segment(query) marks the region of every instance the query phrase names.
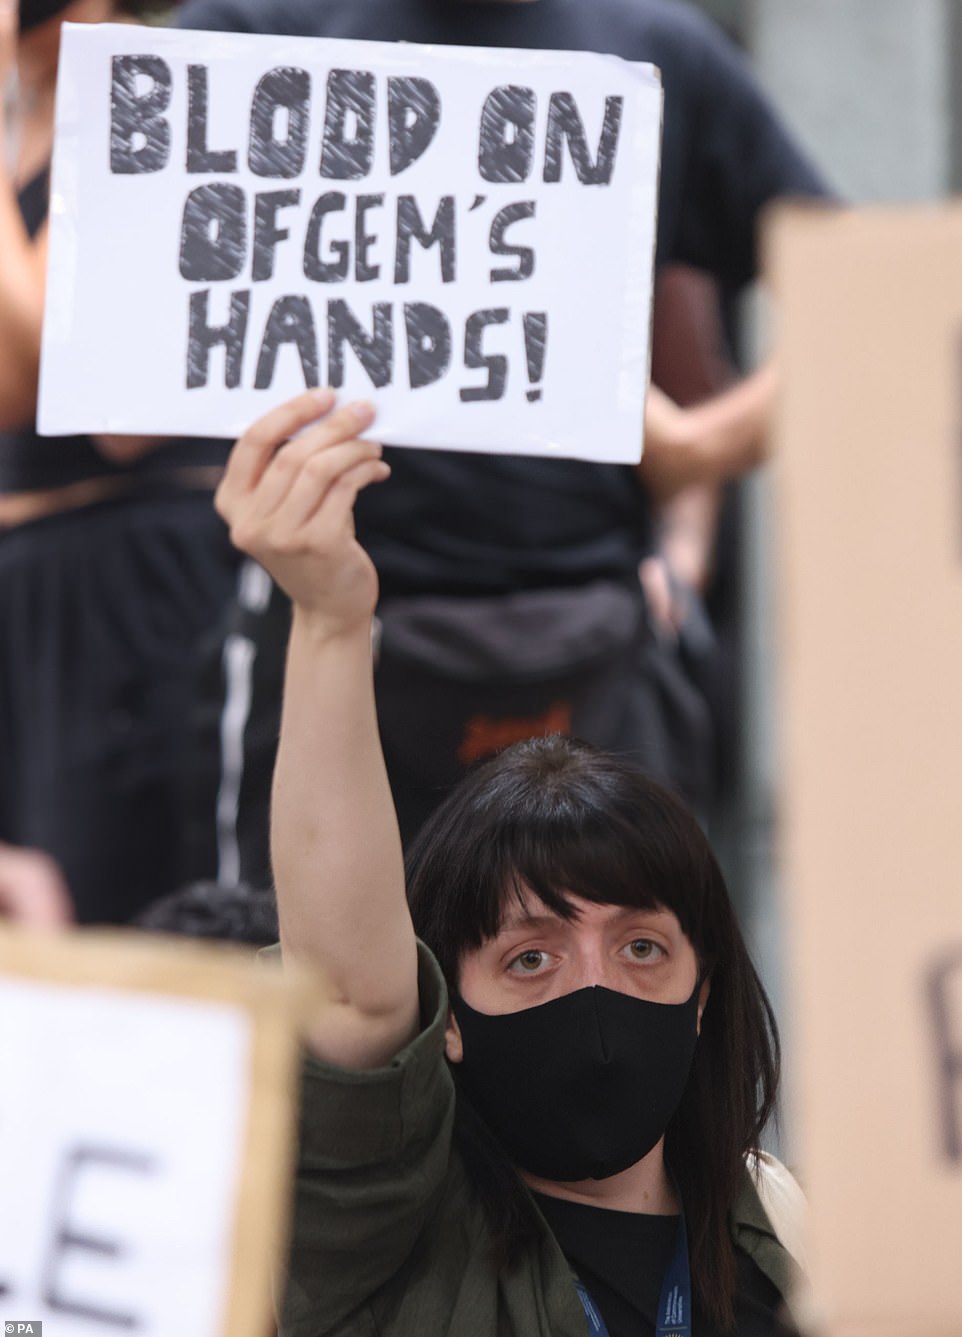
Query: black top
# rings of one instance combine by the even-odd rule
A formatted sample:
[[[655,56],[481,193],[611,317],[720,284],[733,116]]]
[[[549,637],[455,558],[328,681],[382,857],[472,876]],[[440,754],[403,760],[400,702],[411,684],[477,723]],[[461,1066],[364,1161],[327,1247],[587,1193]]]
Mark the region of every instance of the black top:
[[[754,81],[746,59],[713,23],[679,0],[399,0],[185,0],[177,22],[189,28],[448,44],[596,51],[660,67],[666,94],[656,262],[685,262],[714,274],[730,295],[754,275],[758,212],[773,198],[786,195],[823,196],[823,182],[788,135]],[[631,467],[564,461],[397,450],[387,452],[394,473],[390,481],[361,495],[357,508],[358,534],[378,565],[383,593],[492,593],[614,576],[633,580],[638,559],[652,545],[647,499]]]
[[[678,1224],[677,1216],[655,1216],[610,1210],[534,1194],[538,1206],[576,1274],[582,1279],[613,1337],[653,1337],[663,1278],[674,1251]],[[791,1337],[797,1331],[787,1318],[780,1316],[782,1300],[775,1288],[747,1255],[737,1250],[736,1322],[726,1337]],[[720,1330],[695,1308],[693,1318],[693,1337],[723,1337]]]
[[[87,436],[53,437],[39,436],[31,423],[16,431],[0,431],[0,494],[48,489],[90,479],[118,475],[135,476],[147,486],[155,479],[160,486],[176,468],[224,464],[229,443],[210,440],[187,439],[170,443],[150,452],[141,459],[127,465],[113,464],[101,455]],[[49,169],[45,168],[23,187],[18,197],[21,213],[30,237],[35,236],[47,215],[49,199]]]

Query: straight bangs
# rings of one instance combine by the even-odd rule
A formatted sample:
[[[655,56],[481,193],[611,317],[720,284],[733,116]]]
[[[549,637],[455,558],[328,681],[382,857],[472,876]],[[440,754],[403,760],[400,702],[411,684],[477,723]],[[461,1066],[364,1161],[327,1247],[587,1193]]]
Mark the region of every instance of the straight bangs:
[[[471,772],[432,817],[411,849],[408,866],[409,898],[416,932],[434,952],[451,987],[456,987],[461,958],[498,933],[507,910],[531,889],[551,911],[568,920],[577,914],[571,896],[597,903],[673,911],[695,950],[703,974],[712,968],[715,953],[707,912],[711,899],[713,857],[700,827],[681,801],[619,759],[560,735],[516,744]]]

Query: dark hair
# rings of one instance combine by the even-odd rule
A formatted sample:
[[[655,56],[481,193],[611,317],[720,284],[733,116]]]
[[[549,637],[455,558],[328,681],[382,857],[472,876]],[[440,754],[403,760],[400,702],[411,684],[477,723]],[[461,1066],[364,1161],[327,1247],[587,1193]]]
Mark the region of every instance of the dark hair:
[[[197,938],[230,941],[261,947],[276,943],[279,935],[276,901],[273,891],[256,889],[244,884],[225,886],[206,881],[191,884],[149,903],[132,921],[132,925],[149,931]]]
[[[701,979],[711,976],[711,990],[686,1091],[666,1133],[666,1158],[687,1213],[694,1299],[723,1330],[733,1324],[736,1265],[728,1218],[745,1172],[745,1155],[756,1146],[775,1104],[779,1071],[779,1046],[773,1013],[747,953],[721,872],[705,835],[683,802],[621,759],[560,735],[517,743],[470,773],[427,822],[408,854],[408,892],[415,929],[437,957],[450,989],[456,991],[462,957],[498,932],[507,905],[528,886],[559,916],[574,917],[569,893],[594,902],[671,910],[695,949]],[[459,1093],[456,1139],[495,1235],[499,1258],[511,1262],[537,1228],[528,1200],[494,1138]]]

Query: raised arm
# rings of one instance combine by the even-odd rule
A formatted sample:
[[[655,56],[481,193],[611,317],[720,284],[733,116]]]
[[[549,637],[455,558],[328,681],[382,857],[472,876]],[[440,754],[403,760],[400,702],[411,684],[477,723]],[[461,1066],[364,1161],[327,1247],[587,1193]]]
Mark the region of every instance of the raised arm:
[[[321,978],[324,997],[308,1036],[311,1048],[322,1058],[345,1067],[369,1068],[389,1060],[415,1033],[418,1016],[416,945],[405,898],[401,845],[378,737],[373,688],[371,625],[377,594],[376,572],[354,535],[353,504],[359,489],[388,477],[377,444],[357,439],[374,418],[369,405],[350,405],[334,410],[330,391],[306,393],[261,418],[236,444],[217,495],[217,508],[230,525],[233,541],[263,564],[292,599],[293,614],[273,796],[271,842],[284,956],[306,964]]]

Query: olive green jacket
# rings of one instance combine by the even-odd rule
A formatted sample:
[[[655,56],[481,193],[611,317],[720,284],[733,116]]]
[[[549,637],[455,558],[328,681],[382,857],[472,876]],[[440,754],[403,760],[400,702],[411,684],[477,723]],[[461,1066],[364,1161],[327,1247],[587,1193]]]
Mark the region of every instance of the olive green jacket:
[[[589,1327],[565,1258],[546,1224],[541,1238],[510,1271],[496,1271],[489,1258],[490,1235],[481,1208],[451,1143],[455,1088],[443,1054],[448,997],[439,967],[422,945],[419,971],[424,1028],[387,1068],[361,1072],[341,1070],[310,1059],[305,1064],[301,1137],[289,1278],[280,1330],[282,1337],[585,1337]],[[746,1170],[745,1185],[733,1213],[733,1238],[785,1296],[795,1280],[796,1266],[777,1239]]]

